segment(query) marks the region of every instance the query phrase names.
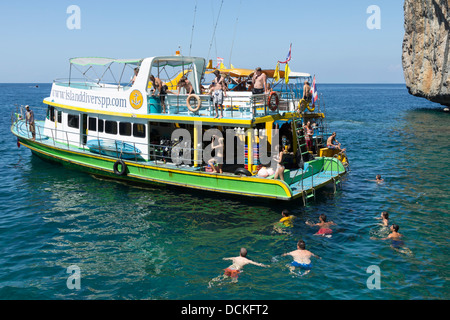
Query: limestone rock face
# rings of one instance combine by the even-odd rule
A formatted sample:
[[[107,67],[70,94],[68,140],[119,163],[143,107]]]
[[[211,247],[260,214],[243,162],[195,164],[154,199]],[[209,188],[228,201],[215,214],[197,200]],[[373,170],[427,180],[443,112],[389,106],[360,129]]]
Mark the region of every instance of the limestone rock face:
[[[405,0],[404,6],[405,22],[404,21],[405,34],[403,42],[403,49],[402,58],[404,74],[407,88],[412,95],[427,98],[428,100],[450,106],[450,57],[449,53],[450,43],[450,0]]]

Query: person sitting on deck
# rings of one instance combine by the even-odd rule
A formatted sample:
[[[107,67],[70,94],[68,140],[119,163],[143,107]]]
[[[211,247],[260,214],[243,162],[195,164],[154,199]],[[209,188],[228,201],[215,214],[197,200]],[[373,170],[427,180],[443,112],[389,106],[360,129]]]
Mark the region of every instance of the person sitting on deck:
[[[337,141],[336,136],[336,132],[333,132],[331,136],[327,139],[327,148],[332,149],[333,149],[337,150],[341,152],[345,152],[346,149],[341,149],[341,144]]]

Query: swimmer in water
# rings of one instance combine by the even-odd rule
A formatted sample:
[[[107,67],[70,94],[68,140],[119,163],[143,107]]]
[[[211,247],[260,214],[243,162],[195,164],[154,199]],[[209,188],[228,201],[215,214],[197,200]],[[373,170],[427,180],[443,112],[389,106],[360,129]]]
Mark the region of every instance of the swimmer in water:
[[[379,183],[383,183],[384,182],[384,178],[383,180],[380,174],[379,174],[377,175],[376,176],[375,180],[369,180],[371,181]]]
[[[320,228],[316,234],[314,235],[319,235],[331,237],[332,231],[333,230],[329,227],[336,224],[332,221],[328,221],[327,223],[327,218],[325,214],[321,214],[319,217],[320,222],[316,224],[313,224],[307,221],[305,223],[310,226],[319,226]]]
[[[405,247],[405,244],[403,240],[402,241],[403,235],[398,232],[399,228],[400,227],[396,224],[392,224],[390,228],[391,233],[386,237],[385,238],[381,238],[381,240],[391,240],[391,248],[401,253],[406,254],[410,256],[412,256],[412,252],[409,248]],[[374,239],[376,238],[371,238]]]
[[[237,281],[237,278],[240,273],[244,265],[251,264],[256,265],[262,267],[269,267],[269,266],[259,263],[253,261],[246,258],[247,252],[246,248],[241,248],[240,251],[240,255],[236,257],[224,258],[222,259],[225,260],[232,260],[233,264],[228,267],[229,268],[224,269],[224,276],[233,278],[233,279]]]
[[[303,240],[299,240],[297,244],[297,250],[287,253],[281,255],[285,256],[289,255],[293,257],[293,261],[291,263],[289,267],[291,273],[293,273],[296,267],[300,268],[301,270],[305,270],[305,271],[304,275],[310,272],[311,268],[312,268],[311,257],[315,257],[321,259],[320,257],[305,249],[306,246],[304,241]]]
[[[380,216],[381,217],[376,219],[380,219],[382,220],[382,224],[384,227],[388,227],[389,225],[389,216],[388,212],[384,211],[383,211]]]
[[[290,215],[288,210],[286,209],[285,208],[282,212],[282,217],[279,221],[279,224],[281,224],[285,227],[293,227],[293,221],[295,218],[295,216],[294,215]]]

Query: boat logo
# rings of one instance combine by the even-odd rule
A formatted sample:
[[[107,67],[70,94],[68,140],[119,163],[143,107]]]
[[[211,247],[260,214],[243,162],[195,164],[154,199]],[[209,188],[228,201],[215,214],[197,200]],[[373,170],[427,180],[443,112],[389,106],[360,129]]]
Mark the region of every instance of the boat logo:
[[[131,106],[135,109],[140,109],[143,103],[143,97],[140,91],[138,90],[133,90],[130,95],[130,102]]]

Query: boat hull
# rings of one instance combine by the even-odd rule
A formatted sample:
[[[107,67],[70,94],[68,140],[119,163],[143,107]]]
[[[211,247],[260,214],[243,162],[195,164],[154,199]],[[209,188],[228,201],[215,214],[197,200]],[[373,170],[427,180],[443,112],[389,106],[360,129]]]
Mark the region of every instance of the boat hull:
[[[177,186],[228,194],[260,198],[286,200],[290,200],[310,194],[316,189],[333,182],[333,177],[337,177],[345,173],[345,169],[338,170],[331,176],[323,182],[307,189],[301,188],[302,180],[299,175],[296,182],[290,185],[284,181],[254,177],[240,176],[229,174],[217,174],[200,171],[194,171],[181,168],[146,164],[133,161],[122,160],[126,166],[125,174],[120,174],[113,168],[118,159],[95,154],[83,153],[76,150],[67,150],[19,137],[19,141],[23,146],[27,147],[36,155],[46,160],[59,163],[67,167],[91,174],[128,182],[159,184]],[[306,186],[306,181],[312,180],[306,172],[304,180]],[[285,175],[285,180],[289,183],[289,174]],[[310,175],[315,173],[312,168]]]

